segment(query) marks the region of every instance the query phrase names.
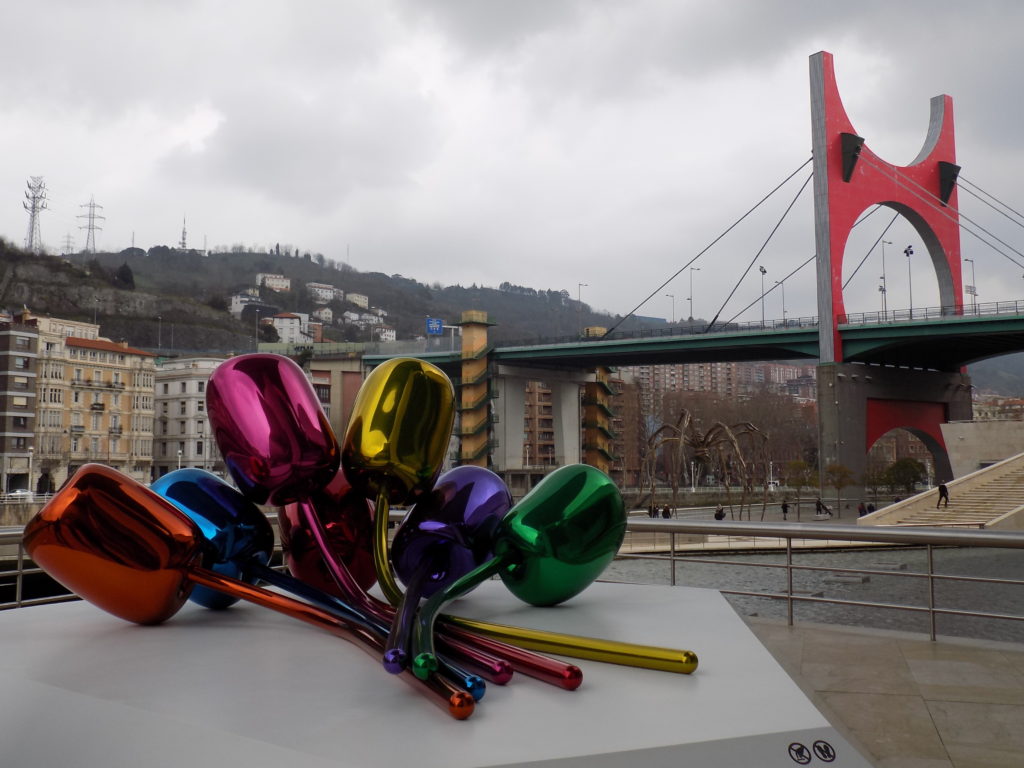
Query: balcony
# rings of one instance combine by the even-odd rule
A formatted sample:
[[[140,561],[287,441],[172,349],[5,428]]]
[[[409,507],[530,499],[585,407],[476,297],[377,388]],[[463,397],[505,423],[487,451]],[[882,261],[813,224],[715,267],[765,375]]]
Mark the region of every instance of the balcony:
[[[79,434],[79,435],[84,433],[85,429],[83,425],[72,425],[70,428],[70,433],[73,434]]]
[[[105,403],[93,403],[89,406],[91,411],[105,411]]]
[[[122,435],[122,426],[110,426],[108,432],[111,435],[119,436]]]

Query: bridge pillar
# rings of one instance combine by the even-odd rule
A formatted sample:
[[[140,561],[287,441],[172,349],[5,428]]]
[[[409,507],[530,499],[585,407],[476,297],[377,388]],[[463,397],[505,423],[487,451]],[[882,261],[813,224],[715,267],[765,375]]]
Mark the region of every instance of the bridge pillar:
[[[594,379],[593,374],[577,370],[538,369],[498,364],[494,376],[498,398],[492,406],[497,417],[492,427],[496,445],[492,454],[493,468],[497,473],[523,469],[523,447],[525,436],[525,390],[527,381],[542,381],[551,392],[550,428],[554,445],[554,466],[581,462],[580,432],[581,428],[580,409],[580,388]],[[531,456],[530,465],[542,464],[541,457]],[[534,429],[541,429],[541,425],[533,424]],[[548,431],[546,424],[542,430]]]
[[[941,424],[951,421],[970,420],[972,415],[970,378],[966,374],[854,364],[822,363],[818,368],[818,395],[821,481],[824,486],[824,469],[830,464],[840,464],[851,469],[859,487],[867,468],[867,452],[877,440],[893,428],[905,428],[923,441],[933,458],[937,483],[953,479],[950,461],[941,430]]]

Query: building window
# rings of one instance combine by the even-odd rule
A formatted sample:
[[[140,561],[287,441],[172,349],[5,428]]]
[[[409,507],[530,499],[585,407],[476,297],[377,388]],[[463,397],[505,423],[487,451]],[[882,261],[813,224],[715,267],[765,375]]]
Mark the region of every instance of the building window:
[[[183,400],[179,402],[179,415],[187,415],[187,401]]]
[[[163,394],[169,394],[169,384],[165,382],[164,384],[163,382]]]
[[[187,382],[181,382],[180,385],[180,392],[182,393],[186,393],[187,391]]]
[[[17,369],[29,369],[29,358],[18,356],[14,356],[14,367]]]
[[[200,440],[196,442],[196,448],[195,452],[197,456],[203,456],[203,441]]]
[[[198,434],[204,434],[204,420],[197,420],[196,425],[196,430]]]
[[[201,394],[205,392],[205,382],[203,381],[198,381],[197,384],[197,391]]]
[[[13,396],[11,399],[11,403],[12,407],[17,408],[28,408],[28,398],[24,396]]]
[[[183,434],[182,435],[186,434],[186,421],[182,420],[179,423],[179,434]]]

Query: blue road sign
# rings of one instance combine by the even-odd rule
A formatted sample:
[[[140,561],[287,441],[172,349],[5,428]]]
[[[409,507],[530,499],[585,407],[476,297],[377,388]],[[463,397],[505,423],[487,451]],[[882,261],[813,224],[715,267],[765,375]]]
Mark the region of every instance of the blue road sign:
[[[426,331],[427,335],[443,335],[443,320],[438,318],[432,318],[428,317],[426,320]]]

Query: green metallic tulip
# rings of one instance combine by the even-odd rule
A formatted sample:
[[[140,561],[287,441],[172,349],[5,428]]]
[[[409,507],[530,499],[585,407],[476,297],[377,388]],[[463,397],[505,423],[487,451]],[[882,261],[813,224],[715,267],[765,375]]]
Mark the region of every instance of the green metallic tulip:
[[[382,591],[392,604],[398,604],[402,594],[390,566],[387,539],[387,526],[390,504],[408,504],[432,489],[447,451],[454,423],[455,405],[454,387],[444,372],[429,363],[411,358],[394,358],[375,368],[363,383],[357,395],[342,448],[342,463],[346,477],[354,488],[376,501],[375,531],[373,551],[375,568]]]
[[[592,466],[579,464],[561,467],[549,475],[507,513],[499,524],[493,540],[495,557],[432,596],[420,610],[415,641],[413,671],[423,678],[434,668],[433,625],[436,616],[446,603],[463,595],[482,581],[498,573],[511,592],[524,601],[537,606],[553,605],[565,601],[583,590],[599,576],[615,556],[625,535],[627,516],[619,490],[608,476]]]

